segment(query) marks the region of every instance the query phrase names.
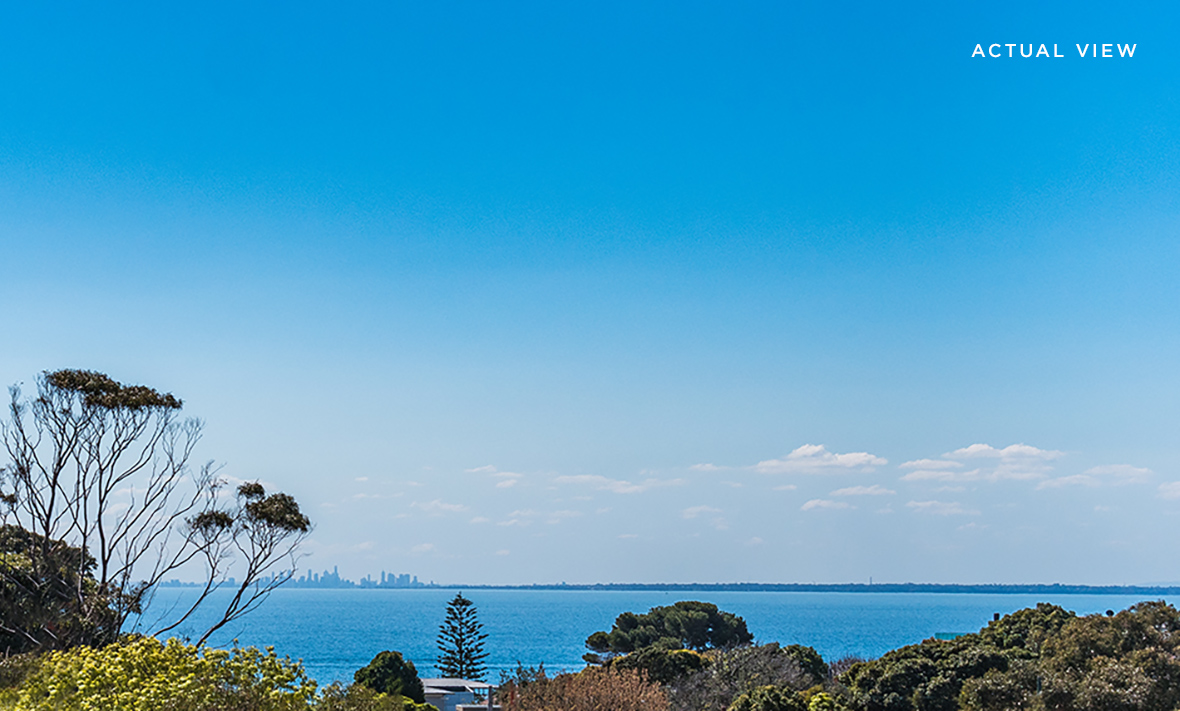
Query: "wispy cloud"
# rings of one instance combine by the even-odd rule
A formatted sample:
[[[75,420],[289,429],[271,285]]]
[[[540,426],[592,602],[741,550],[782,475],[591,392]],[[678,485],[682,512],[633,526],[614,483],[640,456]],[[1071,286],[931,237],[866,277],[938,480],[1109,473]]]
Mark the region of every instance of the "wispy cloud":
[[[958,482],[1044,479],[1053,469],[1052,462],[1062,457],[1065,453],[1055,450],[1046,450],[1024,444],[1015,444],[1002,448],[997,448],[987,444],[977,443],[945,454],[939,459],[922,459],[905,462],[900,467],[912,470],[900,478],[905,481],[937,481]],[[966,462],[974,463],[974,468],[963,471]]]
[[[855,486],[838,489],[830,493],[831,496],[867,496],[894,495],[896,491],[888,489],[876,484],[869,486]]]
[[[477,467],[464,470],[467,473],[486,474],[494,478],[500,480],[494,485],[498,488],[509,488],[515,486],[525,475],[516,472],[506,471],[499,471],[494,465],[485,465]]]
[[[436,515],[440,515],[446,513],[454,513],[466,511],[469,508],[465,505],[448,503],[444,502],[440,499],[436,499],[428,502],[413,502],[411,506],[429,514]]]
[[[1117,464],[1092,467],[1084,472],[1087,475],[1108,478],[1111,482],[1122,484],[1145,483],[1153,477],[1154,473],[1151,469],[1124,464]]]
[[[683,519],[695,519],[699,517],[708,517],[710,522],[713,527],[719,530],[724,530],[728,529],[728,524],[725,518],[713,514],[719,514],[722,510],[705,505],[700,505],[686,508],[682,512]]]
[[[1161,498],[1171,500],[1180,499],[1180,481],[1173,482],[1166,482],[1159,485],[1157,495]]]
[[[1037,489],[1051,489],[1072,486],[1096,487],[1106,485],[1124,485],[1146,483],[1151,479],[1154,473],[1150,469],[1121,464],[1123,465],[1107,465],[1092,467],[1083,473],[1044,480],[1038,484]]]
[[[958,468],[964,466],[961,462],[939,459],[921,459],[904,462],[898,468],[909,469],[935,469]]]
[[[642,493],[654,488],[680,485],[684,483],[684,479],[671,479],[665,480],[650,478],[638,483],[634,483],[625,480],[613,479],[599,475],[574,475],[570,476],[559,476],[554,481],[560,484],[589,485],[599,490],[609,491],[618,494],[633,494]]]
[[[720,513],[720,509],[704,505],[688,507],[682,511],[682,517],[686,519],[692,519],[704,514],[715,513]]]
[[[855,472],[869,472],[880,466],[886,465],[888,460],[866,452],[837,453],[829,452],[824,445],[807,444],[796,449],[784,457],[758,462],[753,468],[757,471],[770,474],[793,473],[815,474],[820,473]]]
[[[853,508],[848,502],[820,499],[813,499],[804,503],[800,508],[803,511],[815,510],[842,509],[848,509]]]
[[[942,516],[959,515],[979,515],[980,511],[966,509],[958,502],[943,502],[935,500],[928,501],[910,501],[905,505],[916,512]]]

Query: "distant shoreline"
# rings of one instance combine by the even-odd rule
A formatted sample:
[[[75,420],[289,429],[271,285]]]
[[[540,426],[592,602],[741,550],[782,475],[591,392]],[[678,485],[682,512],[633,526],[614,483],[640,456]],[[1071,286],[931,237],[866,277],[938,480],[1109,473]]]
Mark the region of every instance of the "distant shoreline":
[[[828,584],[778,583],[645,583],[489,585],[485,584],[420,584],[414,587],[366,586],[343,580],[339,584],[291,585],[285,589],[376,589],[403,590],[407,589],[476,590],[665,592],[762,592],[909,593],[978,594],[1127,595],[1162,597],[1167,596],[1180,596],[1180,586],[1107,586],[1052,584],[997,584],[861,583]],[[170,581],[160,587],[189,587],[195,584]]]
[[[561,590],[580,591],[635,591],[734,592],[833,592],[856,593],[951,593],[974,594],[1030,594],[1131,595],[1180,596],[1180,586],[1103,586],[1048,584],[956,584],[890,583],[870,584],[858,583],[836,584],[767,583],[663,584],[616,584],[485,585],[438,585],[434,587],[450,589]]]

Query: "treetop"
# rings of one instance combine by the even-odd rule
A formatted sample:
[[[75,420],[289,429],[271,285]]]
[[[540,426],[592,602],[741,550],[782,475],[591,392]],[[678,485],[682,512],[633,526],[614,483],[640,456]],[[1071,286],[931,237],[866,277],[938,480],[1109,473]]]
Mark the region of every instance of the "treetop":
[[[177,409],[182,408],[182,401],[169,393],[162,394],[154,389],[141,385],[124,385],[99,372],[75,369],[64,369],[44,373],[45,383],[53,389],[79,394],[85,406],[109,409],[123,409],[138,410],[146,408]]]

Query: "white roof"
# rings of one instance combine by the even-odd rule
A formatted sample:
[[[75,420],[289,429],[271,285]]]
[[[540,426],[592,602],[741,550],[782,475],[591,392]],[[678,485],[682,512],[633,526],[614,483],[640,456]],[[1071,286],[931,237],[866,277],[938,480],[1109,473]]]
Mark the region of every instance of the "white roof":
[[[468,691],[481,690],[493,688],[491,685],[483,682],[458,678],[426,678],[421,680],[426,691],[433,689],[440,691]]]

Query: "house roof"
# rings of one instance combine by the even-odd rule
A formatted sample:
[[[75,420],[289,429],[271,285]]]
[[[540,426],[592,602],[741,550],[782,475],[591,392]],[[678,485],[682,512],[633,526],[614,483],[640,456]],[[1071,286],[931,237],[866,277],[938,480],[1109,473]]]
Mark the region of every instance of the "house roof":
[[[458,678],[427,678],[421,680],[426,691],[434,690],[438,692],[460,692],[482,690],[493,688],[491,685],[483,682]]]

